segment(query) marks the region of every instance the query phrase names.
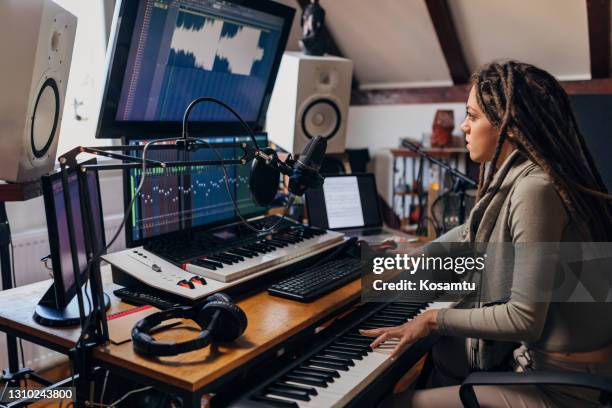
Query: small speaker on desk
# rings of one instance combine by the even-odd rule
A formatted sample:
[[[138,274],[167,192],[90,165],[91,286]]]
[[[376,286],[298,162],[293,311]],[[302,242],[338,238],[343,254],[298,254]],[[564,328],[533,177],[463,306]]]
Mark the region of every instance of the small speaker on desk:
[[[266,125],[270,140],[292,153],[300,153],[311,138],[318,135],[327,138],[327,153],[343,153],[346,145],[346,133],[348,109],[350,98],[353,64],[351,60],[330,56],[310,56],[295,52],[286,52],[283,56],[268,109]]]
[[[52,170],[55,158],[67,83],[72,57],[77,22],[77,18],[51,0],[1,0],[0,6],[0,179],[15,182],[30,181]]]

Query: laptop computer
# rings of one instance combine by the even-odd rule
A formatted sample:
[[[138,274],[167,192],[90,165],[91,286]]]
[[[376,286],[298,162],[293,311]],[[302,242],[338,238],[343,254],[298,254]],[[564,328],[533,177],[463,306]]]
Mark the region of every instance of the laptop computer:
[[[374,175],[370,173],[327,176],[322,187],[306,190],[306,207],[309,225],[342,232],[349,237],[357,237],[362,240],[370,242],[382,242],[386,240],[396,238],[397,232],[388,229],[383,226],[382,214],[378,197]]]

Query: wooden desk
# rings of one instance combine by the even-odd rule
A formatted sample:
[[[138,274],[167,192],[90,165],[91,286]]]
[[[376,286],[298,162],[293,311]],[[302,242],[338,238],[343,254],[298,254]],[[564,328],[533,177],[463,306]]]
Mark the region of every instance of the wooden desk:
[[[211,391],[215,381],[261,354],[272,349],[288,338],[318,322],[322,322],[333,313],[359,299],[361,284],[359,279],[313,302],[305,304],[270,296],[265,291],[241,299],[238,304],[248,316],[248,326],[243,336],[234,342],[205,348],[177,356],[152,359],[141,357],[134,353],[131,342],[118,345],[110,344],[97,348],[94,352],[95,363],[122,372],[118,374],[137,381],[142,380],[161,388],[178,393],[187,402],[187,406],[199,406],[199,401],[203,393]],[[64,353],[73,347],[80,333],[80,328],[52,328],[39,325],[32,318],[35,306],[50,284],[48,280],[0,292],[0,331],[9,331],[27,340]],[[192,327],[198,327],[194,322],[188,321],[182,325],[163,332],[156,336],[160,340],[182,341],[196,335]],[[118,287],[109,281],[105,285],[105,291],[111,298],[110,314],[134,307],[119,301],[111,292]],[[103,269],[104,278],[108,279],[109,271]]]

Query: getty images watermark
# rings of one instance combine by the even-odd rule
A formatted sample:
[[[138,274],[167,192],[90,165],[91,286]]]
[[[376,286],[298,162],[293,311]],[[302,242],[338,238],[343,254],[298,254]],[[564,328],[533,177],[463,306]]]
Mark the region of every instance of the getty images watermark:
[[[422,246],[406,244],[391,249],[387,246],[366,245],[362,246],[362,300],[367,301],[413,300],[422,298],[455,301],[470,299],[485,303],[506,301],[510,299],[537,302],[612,302],[612,243],[541,243],[522,244],[502,243],[473,244],[465,243],[432,243]]]

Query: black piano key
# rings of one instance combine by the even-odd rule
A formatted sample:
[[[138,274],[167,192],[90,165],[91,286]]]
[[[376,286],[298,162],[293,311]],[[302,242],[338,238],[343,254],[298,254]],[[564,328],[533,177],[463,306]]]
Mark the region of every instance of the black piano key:
[[[422,309],[417,307],[405,308],[390,307],[383,310],[385,310],[401,312],[408,314],[412,316],[422,311]]]
[[[255,245],[261,246],[261,247],[270,251],[276,250],[276,248],[270,245],[265,241],[267,240],[260,240],[256,242],[255,241]]]
[[[274,395],[305,401],[310,401],[310,395],[306,392],[298,390],[294,390],[279,386],[273,385],[274,386],[267,387],[265,391],[267,395]]]
[[[371,342],[371,337],[364,336],[360,334],[356,330],[355,334],[348,334],[344,336],[340,339],[340,341],[345,342],[347,342],[364,346],[368,346]]]
[[[214,266],[218,268],[223,268],[223,264],[222,263],[212,259],[209,259],[208,257],[206,258],[200,258],[199,260],[200,262],[204,262]]]
[[[407,313],[401,312],[385,311],[387,310],[383,311],[376,315],[385,318],[396,318],[406,320],[408,317]]]
[[[300,374],[289,373],[284,377],[283,381],[288,381],[295,382],[299,384],[310,385],[326,388],[328,382],[323,379],[316,377],[312,376],[308,376]]]
[[[425,304],[422,302],[393,302],[389,305],[403,307],[410,307],[408,306],[417,307],[421,307]]]
[[[251,398],[257,401],[264,402],[273,406],[279,407],[296,408],[299,406],[296,402],[293,402],[260,394],[261,395],[256,395]]]
[[[335,343],[329,346],[328,345],[328,349],[338,351],[353,353],[358,354],[364,356],[368,354],[367,349],[363,347],[355,347],[338,344]]]
[[[256,256],[256,254],[250,251],[243,250],[239,249],[233,249],[227,252],[233,254],[238,255],[244,257],[250,258]]]
[[[233,262],[228,258],[226,258],[222,256],[215,254],[217,255],[211,255],[207,257],[207,259],[223,263],[228,265],[232,265],[234,262]]]
[[[315,357],[308,360],[307,364],[309,365],[313,365],[327,368],[331,368],[336,370],[347,371],[349,370],[348,365],[347,365],[332,361],[329,359]]]
[[[216,270],[217,268],[216,266],[206,261],[202,260],[195,260],[191,261],[192,264],[197,266],[212,270]]]
[[[303,365],[301,366],[300,366],[299,370],[304,370],[309,371],[323,375],[328,375],[334,378],[339,378],[340,374],[335,370],[325,368],[313,367],[308,367],[304,365]]]
[[[358,325],[358,329],[365,329],[382,328],[389,327],[389,325],[385,323],[376,323],[370,322],[368,321],[359,326]]]
[[[305,376],[309,377],[313,377],[327,382],[328,383],[334,382],[334,377],[331,375],[326,374],[322,374],[318,372],[315,372],[310,369],[302,368],[298,368],[300,369],[295,369],[291,371],[292,374]]]
[[[235,254],[231,254],[228,250],[228,252],[224,252],[219,255],[221,255],[227,257],[231,259],[236,263],[242,261],[244,261],[244,257]]]
[[[423,306],[423,304],[421,303],[407,302],[393,302],[388,305],[389,307],[404,308],[419,308]]]
[[[322,354],[326,355],[337,356],[335,357],[346,358],[356,360],[362,360],[363,358],[362,354],[357,352],[354,352],[338,350],[337,350],[330,347],[324,350]]]
[[[285,246],[286,245],[272,240],[270,239],[266,239],[265,242],[268,245],[272,246],[276,248],[281,248]]]
[[[395,318],[397,319],[378,317],[379,316],[372,318],[368,322],[386,324],[390,326],[393,326],[401,324],[406,321],[403,319]]]
[[[366,337],[364,336],[365,341],[359,341],[359,342],[349,339],[344,340],[335,342],[334,345],[343,346],[347,346],[351,347],[358,348],[365,351],[369,351],[369,346],[373,340],[373,338],[371,337]]]
[[[256,244],[248,244],[250,245],[246,245],[245,248],[255,251],[259,253],[266,253],[269,251],[265,250],[264,249],[264,248]]]
[[[383,311],[397,312],[400,313],[404,313],[412,315],[414,313],[419,312],[417,311],[421,310],[415,307],[407,308],[403,308],[391,306],[384,308]]]
[[[316,389],[312,387],[308,387],[299,385],[291,384],[284,382],[277,382],[273,385],[276,385],[286,387],[293,389],[300,390],[306,392],[311,395],[318,395],[318,393]]]
[[[241,249],[251,254],[255,257],[259,256],[259,252],[253,249],[249,249],[245,247],[242,247]]]
[[[245,245],[242,247],[240,248],[242,249],[250,251],[258,255],[255,256],[257,256],[261,253],[263,253],[264,252],[260,250],[262,249],[257,249],[253,246],[249,244],[250,245]]]
[[[328,361],[334,363],[340,364],[348,366],[355,366],[354,362],[350,359],[332,356],[324,355],[323,351],[322,353],[319,353],[314,357],[320,360]]]

